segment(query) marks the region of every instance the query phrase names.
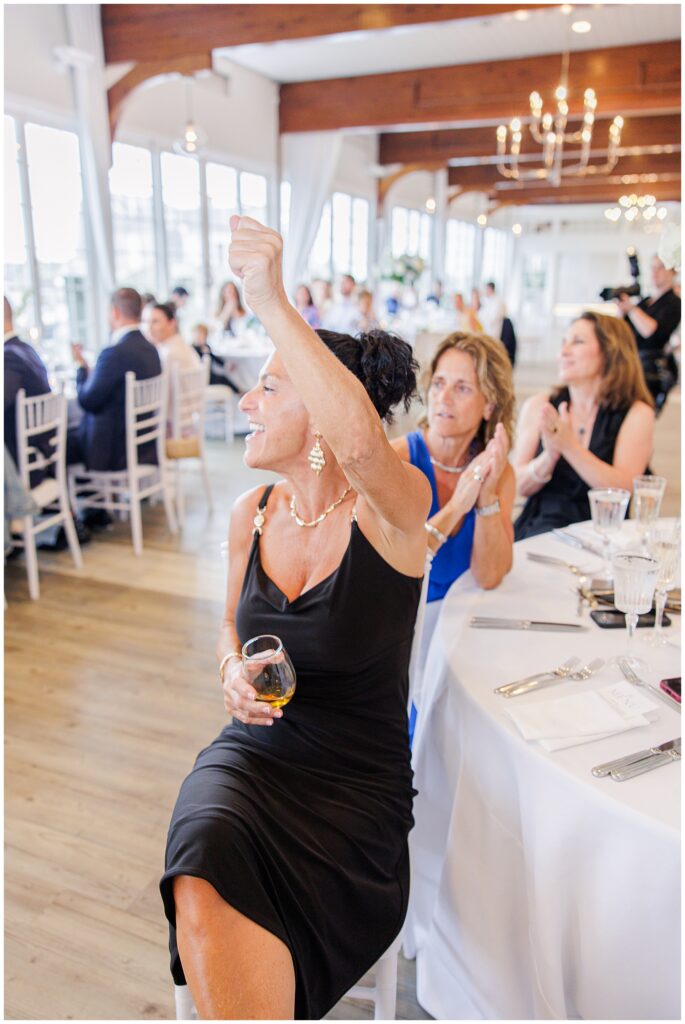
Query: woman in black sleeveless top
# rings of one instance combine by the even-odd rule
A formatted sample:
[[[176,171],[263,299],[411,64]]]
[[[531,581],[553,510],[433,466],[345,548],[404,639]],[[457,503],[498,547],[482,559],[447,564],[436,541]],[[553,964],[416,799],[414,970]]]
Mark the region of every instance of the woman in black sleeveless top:
[[[246,493],[234,506],[229,535],[229,577],[225,615],[218,650],[225,706],[234,719],[200,755],[181,789],[171,822],[161,891],[171,930],[171,967],[176,984],[188,983],[201,1018],[236,1019],[320,1018],[382,954],[402,928],[408,897],[407,835],[412,825],[412,784],[407,729],[408,664],[426,550],[424,527],[431,493],[421,472],[399,460],[385,437],[381,420],[400,399],[408,400],[416,385],[410,347],[381,331],[357,338],[321,331],[318,338],[288,302],[280,278],[281,237],[249,218],[233,218],[229,262],[244,282],[246,298],[277,346],[256,387],[240,401],[251,422],[245,458],[248,466],[280,472],[282,482]],[[238,654],[241,644],[257,634],[279,635],[295,666],[298,684],[292,701],[280,711],[256,700]]]
[[[550,397],[542,393],[528,400],[522,409],[514,458],[518,490],[528,500],[515,524],[516,541],[591,518],[588,489],[610,487],[632,489],[634,477],[645,472],[653,449],[654,431],[653,401],[646,386],[635,342],[626,324],[618,318],[586,312],[569,326],[560,353],[561,387]]]

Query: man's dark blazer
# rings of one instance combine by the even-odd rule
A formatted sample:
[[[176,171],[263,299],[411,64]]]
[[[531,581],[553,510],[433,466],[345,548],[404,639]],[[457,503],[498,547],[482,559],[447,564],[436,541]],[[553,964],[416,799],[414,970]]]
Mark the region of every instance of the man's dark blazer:
[[[24,389],[27,397],[34,397],[51,392],[46,367],[33,347],[14,336],[6,341],[4,347],[4,442],[14,461],[18,464],[17,451],[16,420],[16,398],[20,389]],[[32,443],[46,455],[54,454],[54,448],[49,442],[54,431],[33,438]],[[35,470],[31,475],[31,486],[36,486],[46,474]]]
[[[127,468],[125,414],[125,374],[132,370],[139,381],[161,374],[160,358],[156,349],[134,326],[118,343],[102,351],[92,372],[80,367],[77,374],[78,401],[85,413],[79,429],[79,437],[84,464],[89,469],[99,471],[119,471]],[[138,461],[148,464],[156,464],[157,458],[155,441],[138,448]]]

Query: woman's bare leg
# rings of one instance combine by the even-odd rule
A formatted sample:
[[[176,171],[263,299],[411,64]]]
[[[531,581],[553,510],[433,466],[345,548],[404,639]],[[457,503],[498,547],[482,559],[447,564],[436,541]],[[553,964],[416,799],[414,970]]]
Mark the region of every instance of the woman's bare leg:
[[[178,876],[172,881],[176,911],[176,937],[181,962],[200,1018],[224,1020],[255,1019],[292,1019],[294,1015],[295,979],[292,957],[287,947],[280,939],[239,912],[223,900],[211,884],[202,879],[189,876]]]

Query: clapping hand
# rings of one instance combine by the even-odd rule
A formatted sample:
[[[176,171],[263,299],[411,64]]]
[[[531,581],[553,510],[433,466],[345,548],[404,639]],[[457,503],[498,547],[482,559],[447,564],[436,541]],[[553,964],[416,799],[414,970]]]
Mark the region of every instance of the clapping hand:
[[[561,454],[579,446],[573,427],[567,401],[559,404],[558,412],[549,404],[543,407],[541,413],[541,434],[543,447],[547,450]]]
[[[86,369],[89,368],[83,353],[83,346],[79,343],[72,343],[71,346],[72,356],[75,362]]]
[[[272,304],[287,300],[283,286],[281,268],[282,238],[277,232],[264,226],[252,218],[233,215],[230,220],[232,236],[229,248],[229,264],[232,270],[243,282],[245,299],[257,316]]]
[[[483,474],[483,480],[478,498],[480,504],[484,506],[490,504],[495,500],[501,476],[507,463],[507,458],[509,450],[509,441],[503,425],[499,423],[496,428],[495,433],[488,443],[483,453],[485,457],[485,464]]]

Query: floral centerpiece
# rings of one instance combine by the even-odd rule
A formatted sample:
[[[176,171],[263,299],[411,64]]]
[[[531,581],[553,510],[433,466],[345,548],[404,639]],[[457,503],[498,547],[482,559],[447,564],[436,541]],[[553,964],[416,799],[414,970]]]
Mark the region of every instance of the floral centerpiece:
[[[393,281],[409,286],[413,286],[424,271],[425,265],[424,261],[419,255],[411,256],[405,254],[395,258],[389,253],[384,257],[381,267],[381,279]]]

